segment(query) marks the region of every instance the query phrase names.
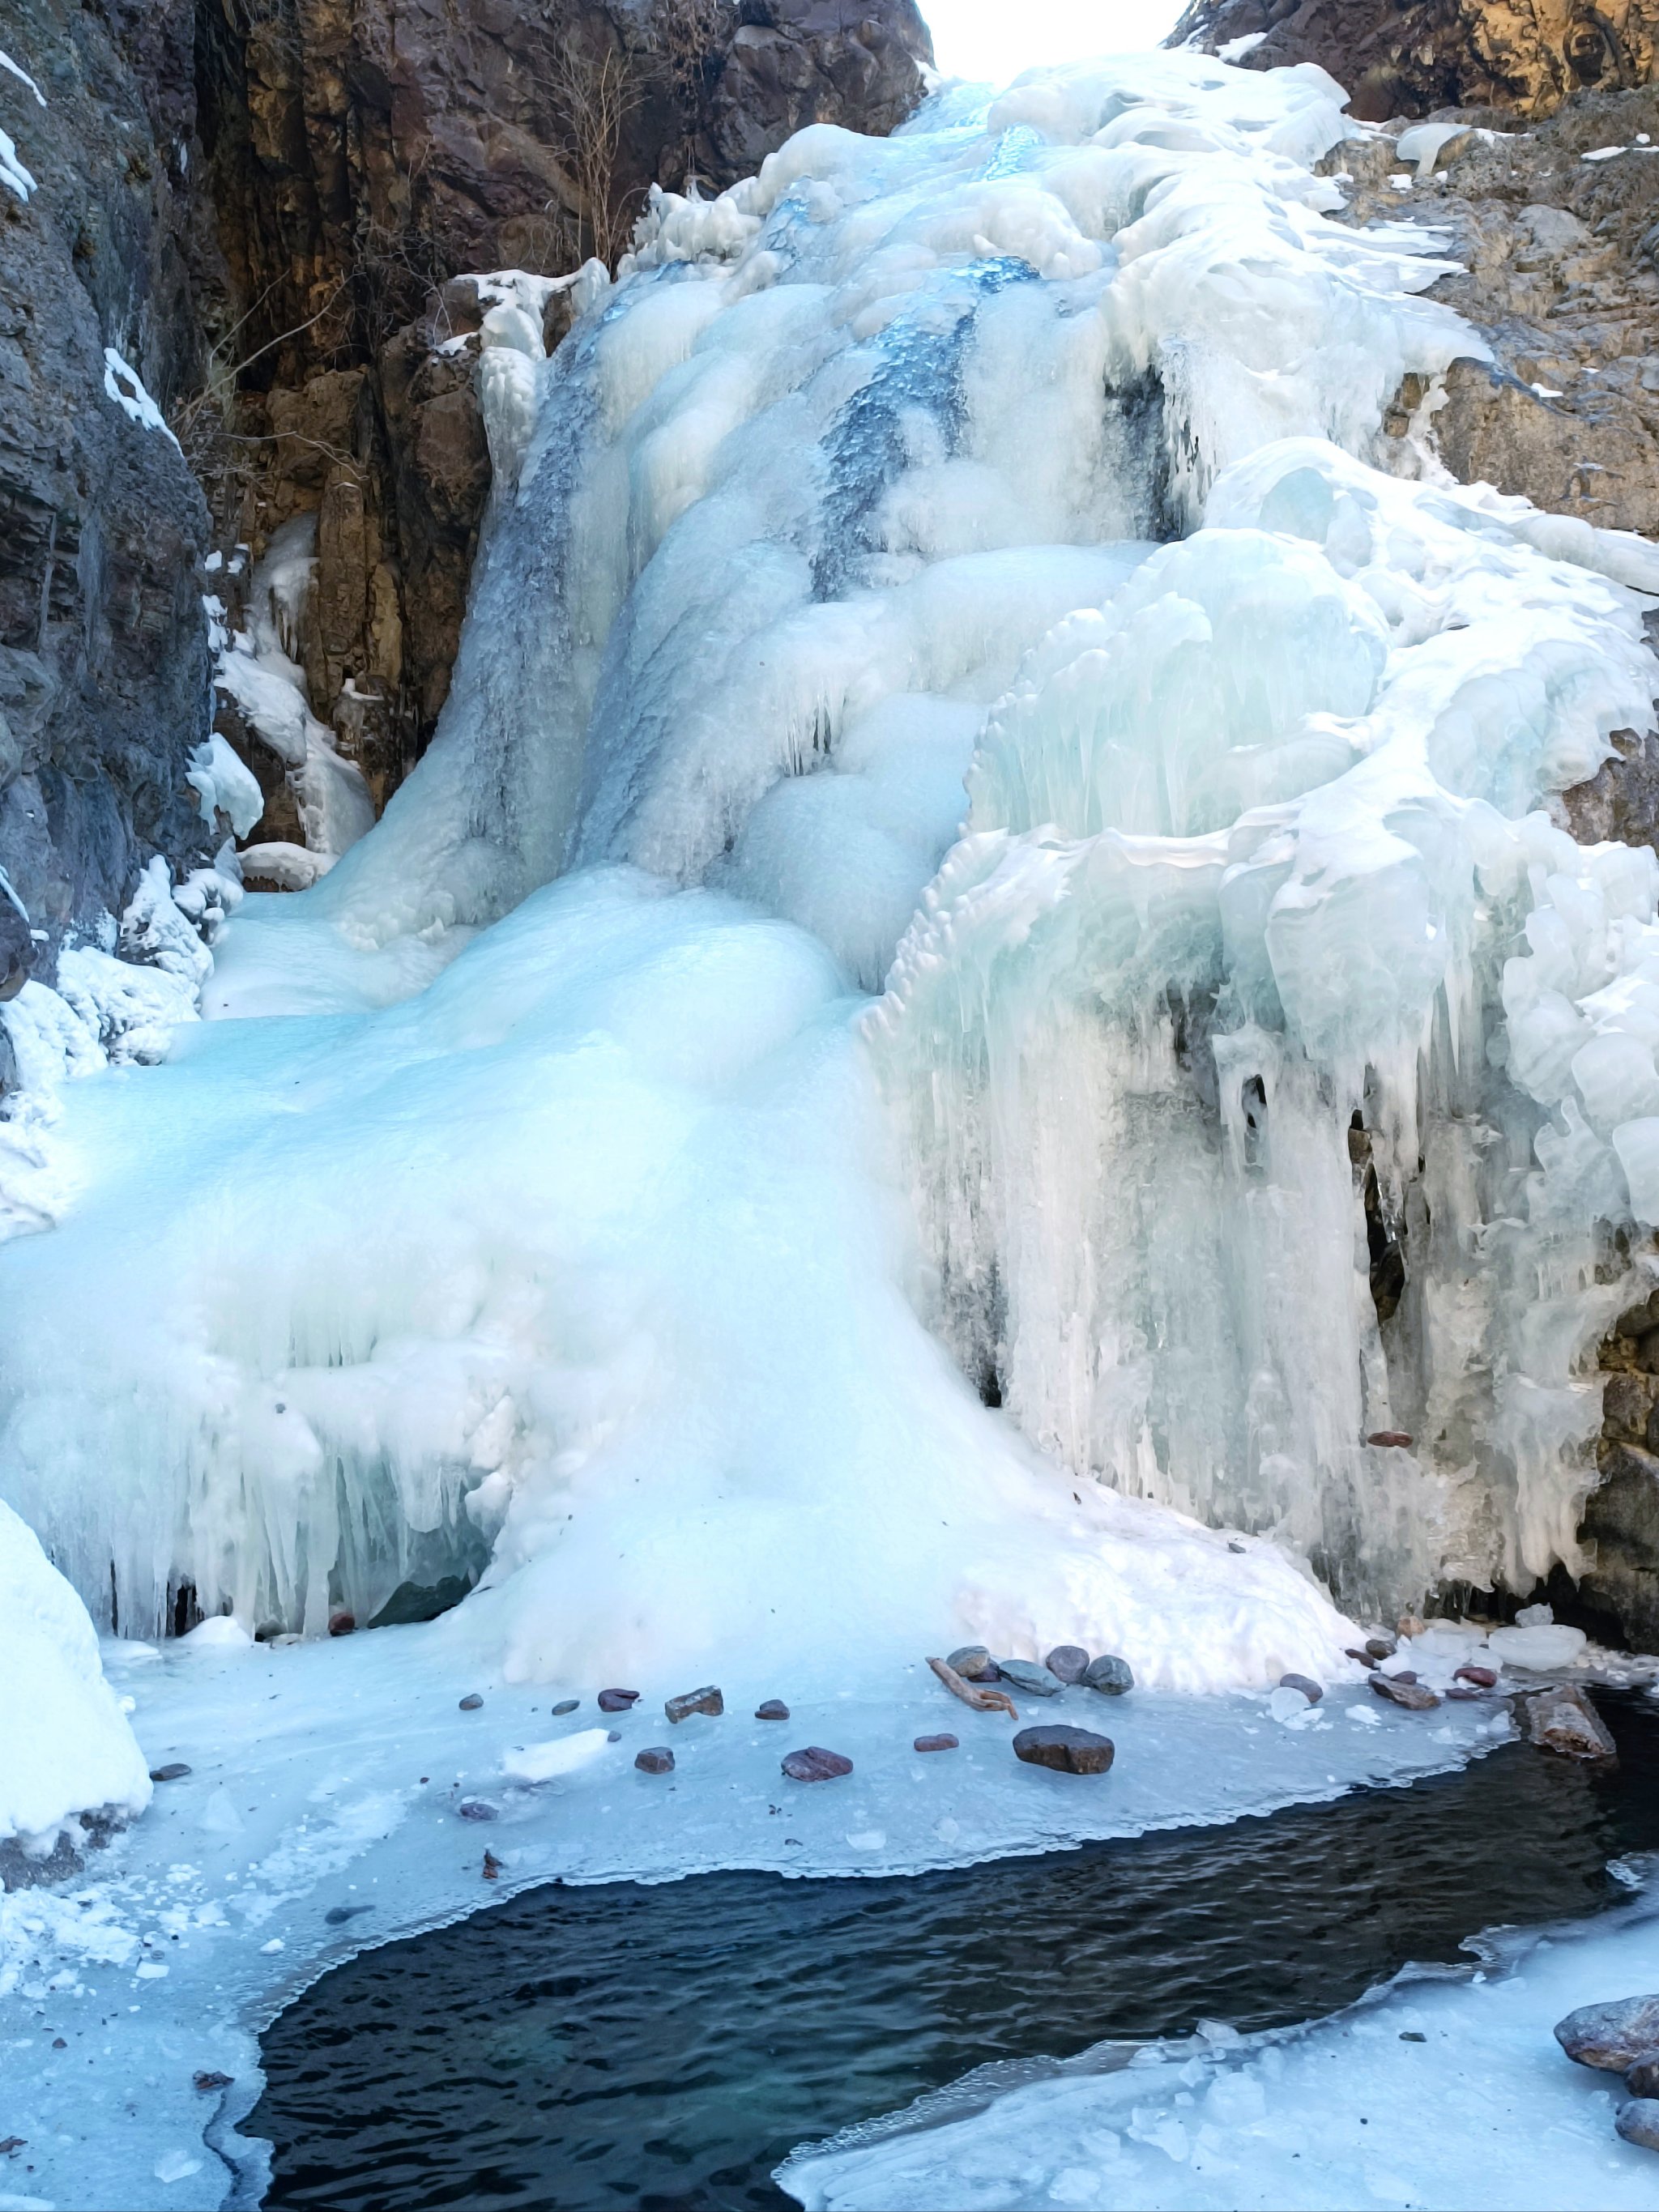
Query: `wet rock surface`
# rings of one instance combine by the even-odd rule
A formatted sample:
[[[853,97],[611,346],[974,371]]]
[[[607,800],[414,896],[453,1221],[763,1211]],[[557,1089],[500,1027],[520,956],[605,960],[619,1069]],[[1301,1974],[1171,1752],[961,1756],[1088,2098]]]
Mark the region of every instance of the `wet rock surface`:
[[[1115,1750],[1111,1740],[1091,1731],[1064,1725],[1029,1727],[1018,1732],[1012,1741],[1015,1756],[1024,1763],[1039,1765],[1056,1771],[1082,1776],[1103,1774],[1111,1767]]]
[[[715,1717],[724,1714],[723,1694],[716,1686],[707,1686],[672,1697],[666,1701],[665,1710],[669,1722],[676,1724],[696,1714]]]
[[[1436,1692],[1417,1681],[1410,1674],[1390,1676],[1377,1673],[1368,1677],[1371,1691],[1385,1700],[1412,1711],[1426,1711],[1437,1706],[1441,1701]]]

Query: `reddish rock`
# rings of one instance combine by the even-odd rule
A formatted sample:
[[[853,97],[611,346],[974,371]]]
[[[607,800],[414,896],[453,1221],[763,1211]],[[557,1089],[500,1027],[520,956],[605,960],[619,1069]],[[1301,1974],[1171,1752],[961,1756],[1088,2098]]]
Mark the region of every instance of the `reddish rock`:
[[[328,1623],[328,1632],[331,1637],[338,1637],[349,1634],[355,1632],[356,1626],[355,1614],[348,1610],[340,1610],[331,1615]]]
[[[674,1771],[675,1759],[672,1750],[665,1747],[644,1748],[637,1753],[634,1763],[636,1769],[649,1775],[661,1775]]]
[[[1579,2008],[1556,2024],[1553,2033],[1568,2057],[1581,2064],[1621,2073],[1659,2052],[1659,1995],[1647,1993]]]
[[[1368,1444],[1379,1447],[1407,1449],[1412,1446],[1413,1439],[1410,1433],[1397,1430],[1384,1430],[1370,1434],[1366,1440]]]
[[[787,1705],[780,1699],[774,1698],[766,1700],[756,1709],[755,1718],[767,1721],[787,1721],[790,1717],[790,1711]]]
[[[1465,1664],[1455,1670],[1455,1680],[1469,1684],[1480,1689],[1490,1689],[1498,1686],[1498,1674],[1494,1668],[1477,1664]]]
[[[1090,1655],[1081,1646],[1060,1645],[1048,1653],[1043,1663],[1048,1671],[1063,1683],[1070,1685],[1081,1680],[1090,1662]]]
[[[782,1771],[788,1778],[802,1782],[816,1782],[842,1777],[853,1772],[853,1762],[844,1756],[820,1747],[807,1747],[787,1753],[781,1761]]]
[[[665,1711],[671,1723],[677,1724],[696,1713],[717,1717],[724,1712],[723,1697],[720,1689],[712,1685],[670,1698],[665,1704]]]
[[[948,1732],[918,1736],[914,1741],[914,1749],[918,1753],[931,1753],[953,1750],[959,1747],[959,1739]]]
[[[500,1860],[487,1848],[484,1851],[482,1869],[483,1878],[488,1881],[496,1881],[503,1869],[504,1863]]]
[[[599,1711],[607,1713],[624,1712],[630,1711],[641,1694],[636,1691],[617,1688],[607,1688],[599,1692],[598,1701]]]

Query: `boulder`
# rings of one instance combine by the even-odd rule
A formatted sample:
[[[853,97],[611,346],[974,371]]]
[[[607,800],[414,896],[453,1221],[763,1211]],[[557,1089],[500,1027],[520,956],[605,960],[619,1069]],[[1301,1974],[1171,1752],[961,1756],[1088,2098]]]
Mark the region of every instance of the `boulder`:
[[[1622,2074],[1639,2061],[1659,2053],[1659,1995],[1649,1993],[1577,2008],[1555,2025],[1553,2034],[1566,2055],[1578,2063]]]
[[[1071,1685],[1081,1680],[1090,1662],[1089,1655],[1081,1646],[1060,1645],[1050,1650],[1043,1662],[1048,1672],[1063,1684]]]
[[[1046,1698],[1059,1694],[1066,1686],[1045,1667],[1032,1662],[1013,1659],[1000,1659],[996,1662],[1000,1678],[1028,1694]]]
[[[717,1717],[724,1713],[723,1695],[717,1686],[707,1686],[696,1690],[672,1697],[666,1701],[665,1710],[670,1723],[677,1724],[696,1713]]]
[[[853,1771],[853,1761],[842,1755],[820,1747],[808,1747],[787,1754],[781,1761],[782,1772],[792,1779],[802,1782],[817,1782],[842,1777]]]
[[[1064,1725],[1047,1725],[1024,1729],[1017,1733],[1012,1742],[1015,1754],[1019,1760],[1060,1772],[1079,1775],[1103,1774],[1110,1769],[1115,1752],[1111,1739],[1088,1730]]]
[[[1527,1698],[1524,1708],[1530,1741],[1562,1755],[1581,1759],[1607,1760],[1618,1757],[1614,1741],[1586,1693],[1576,1686],[1565,1686],[1539,1692]]]
[[[952,1670],[966,1680],[994,1683],[1000,1678],[996,1662],[984,1646],[961,1647],[951,1654],[946,1662]]]
[[[1371,1691],[1387,1700],[1410,1711],[1427,1711],[1437,1707],[1441,1702],[1439,1697],[1426,1686],[1404,1676],[1391,1677],[1376,1673],[1368,1678]]]
[[[672,1749],[665,1747],[644,1748],[637,1753],[634,1763],[636,1769],[649,1775],[660,1775],[674,1771],[675,1757]]]
[[[1635,2097],[1624,2105],[1616,2114],[1614,2122],[1616,2131],[1622,2139],[1635,2145],[1659,2151],[1659,2100],[1645,2097]]]
[[[598,1705],[600,1711],[608,1713],[629,1711],[638,1701],[641,1693],[636,1691],[613,1687],[603,1690],[599,1693]]]
[[[1113,1655],[1100,1655],[1091,1661],[1080,1679],[1085,1686],[1103,1694],[1115,1696],[1125,1694],[1134,1687],[1133,1672],[1126,1661]]]
[[[1322,1686],[1310,1678],[1295,1672],[1290,1672],[1282,1675],[1278,1686],[1282,1689],[1300,1691],[1310,1704],[1316,1704],[1322,1700],[1324,1693]]]

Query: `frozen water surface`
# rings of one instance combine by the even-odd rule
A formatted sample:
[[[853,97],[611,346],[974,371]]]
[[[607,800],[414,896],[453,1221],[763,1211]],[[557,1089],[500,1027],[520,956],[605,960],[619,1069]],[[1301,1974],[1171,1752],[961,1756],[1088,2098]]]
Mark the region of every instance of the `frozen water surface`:
[[[667,1723],[663,1702],[696,1681],[647,1675],[633,1713],[600,1717],[592,1680],[507,1685],[487,1596],[432,1624],[274,1648],[229,1640],[106,1647],[107,1668],[150,1765],[188,1764],[188,1776],[158,1784],[145,1817],[90,1862],[86,1881],[0,1897],[7,2126],[29,2146],[7,2178],[53,2205],[185,2212],[220,2204],[232,2177],[212,2143],[240,2163],[258,2154],[222,2131],[258,2096],[257,2029],[319,1972],[358,1948],[446,1921],[538,1881],[661,1880],[724,1867],[853,1875],[913,1872],[1328,1800],[1358,1784],[1443,1771],[1510,1738],[1506,1711],[1455,1705],[1426,1717],[1382,1708],[1369,1691],[1332,1691],[1312,1726],[1290,1729],[1271,1720],[1267,1698],[1066,1692],[1039,1716],[1107,1729],[1119,1749],[1103,1779],[1060,1777],[1015,1761],[1007,1718],[969,1713],[919,1662],[882,1676],[831,1650],[809,1671],[727,1674],[725,1716]],[[526,1747],[585,1735],[600,1724],[621,1739],[570,1773],[532,1787],[507,1774]],[[832,1784],[794,1784],[780,1772],[785,1750],[820,1742],[854,1759],[853,1776]],[[668,1741],[677,1755],[672,1778],[637,1773],[635,1751]],[[963,1739],[955,1754],[915,1755],[912,1738],[945,1727]],[[781,1694],[792,1710],[787,1724],[750,1719],[761,1698]],[[197,2070],[234,2076],[231,2091],[196,2092]],[[366,1903],[374,1912],[330,1925],[327,1912]],[[462,1818],[463,1799],[493,1806],[495,1820]],[[486,1847],[503,1863],[495,1884],[481,1877]],[[578,1711],[554,1720],[549,1705],[580,1695]]]

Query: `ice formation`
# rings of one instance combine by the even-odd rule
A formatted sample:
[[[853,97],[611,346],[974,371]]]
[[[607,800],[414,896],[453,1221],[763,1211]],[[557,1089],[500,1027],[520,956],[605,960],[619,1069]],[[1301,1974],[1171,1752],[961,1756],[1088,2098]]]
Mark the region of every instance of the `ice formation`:
[[[36,1856],[47,1852],[66,1830],[79,1837],[78,1815],[136,1815],[148,1804],[152,1789],[144,1761],[125,1715],[104,1677],[96,1637],[85,1606],[60,1573],[48,1562],[35,1535],[11,1509],[0,1501],[0,1844],[11,1843]]]
[[[247,900],[224,931],[202,1002],[210,1021],[157,1069],[65,1088],[58,1151],[76,1196],[57,1231],[4,1249],[0,1486],[125,1633],[162,1626],[182,1587],[255,1628],[371,1611],[401,1577],[481,1571],[516,1676],[860,1646],[860,1662],[957,1628],[1030,1656],[1060,1638],[1123,1651],[1147,1682],[1195,1690],[1341,1668],[1342,1620],[1292,1556],[1303,1551],[1356,1604],[1569,1564],[1597,1408],[1593,1343],[1623,1302],[1632,1239],[1659,1209],[1654,856],[1577,847],[1540,808],[1650,713],[1638,592],[1659,588],[1653,549],[1494,499],[1377,472],[1384,405],[1480,342],[1421,293],[1440,267],[1421,228],[1339,224],[1340,189],[1311,167],[1345,132],[1340,90],[1316,69],[1255,74],[1183,52],[1047,72],[996,100],[948,93],[887,142],[814,125],[717,201],[658,194],[616,286],[585,280],[586,313],[550,362],[521,300],[498,299],[480,376],[498,490],[444,725],[422,767],[303,897]],[[1369,1291],[1370,1234],[1405,1262],[1396,1308]]]

